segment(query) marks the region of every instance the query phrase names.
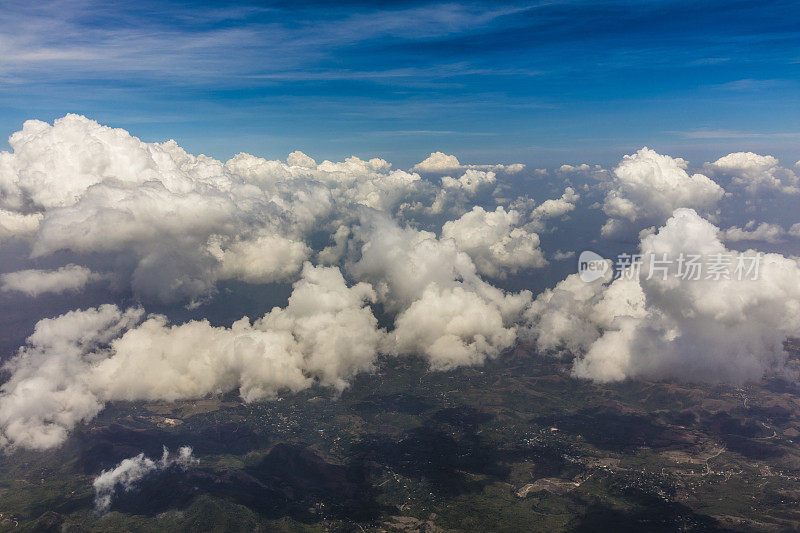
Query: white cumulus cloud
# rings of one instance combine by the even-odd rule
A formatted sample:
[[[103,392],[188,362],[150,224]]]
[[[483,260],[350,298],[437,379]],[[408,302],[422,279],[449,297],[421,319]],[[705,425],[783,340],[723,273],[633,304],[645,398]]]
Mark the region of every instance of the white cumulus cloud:
[[[787,233],[785,229],[779,225],[763,222],[757,225],[755,221],[751,220],[742,227],[730,227],[721,232],[722,241],[733,242],[753,240],[774,243],[782,241]]]
[[[480,296],[459,286],[444,289],[434,284],[426,288],[421,298],[415,301],[397,317],[396,326],[392,333],[395,352],[426,355],[433,369],[451,369],[459,366],[482,364],[487,357],[495,357],[503,350],[512,346],[516,339],[516,328],[504,326],[502,314],[498,306]]]
[[[575,274],[538,297],[529,311],[532,336],[543,349],[567,349],[576,355],[574,375],[601,381],[611,381],[637,376],[738,383],[759,379],[766,374],[784,372],[785,355],[782,343],[787,336],[800,334],[800,265],[797,259],[775,254],[760,254],[751,250],[740,256],[724,247],[717,228],[690,209],[678,209],[658,231],[643,238],[640,245],[643,261],[642,274],[631,279],[621,278],[607,285],[600,281],[585,284]],[[702,256],[704,269],[699,278],[680,276],[680,254]],[[667,272],[651,261],[668,258]],[[712,265],[716,256],[720,275],[714,275]]]
[[[147,457],[142,453],[136,456],[125,459],[112,469],[102,471],[93,481],[95,510],[99,513],[105,513],[109,511],[114,497],[118,490],[130,491],[136,489],[136,484],[152,472],[167,469],[174,466],[186,468],[199,461],[193,457],[193,449],[188,446],[182,446],[175,457],[171,457],[167,448],[163,446],[163,453],[160,460],[155,461]]]
[[[52,448],[65,440],[74,426],[93,419],[109,401],[190,399],[237,391],[244,402],[267,400],[317,385],[341,392],[356,374],[371,371],[379,356],[420,355],[435,371],[480,364],[513,347],[519,335],[534,341],[543,352],[570,352],[575,356],[574,375],[604,381],[641,376],[740,382],[783,370],[782,338],[798,332],[800,302],[797,259],[764,253],[757,280],[609,279],[586,283],[574,274],[534,298],[529,290],[504,290],[535,279],[530,269],[546,267],[539,236],[555,249],[558,262],[571,258],[580,245],[563,241],[550,222],[588,219],[579,207],[582,196],[605,213],[604,236],[623,230],[638,236],[643,257],[679,253],[729,254],[723,242],[757,240],[778,243],[800,234],[796,221],[728,220],[723,188],[704,175],[689,173],[687,162],[645,148],[623,159],[612,174],[595,165],[567,166],[533,180],[510,176],[523,165],[466,165],[438,151],[410,170],[397,170],[384,158],[319,161],[297,150],[280,161],[240,153],[226,161],[188,153],[173,141],[149,143],[76,114],[52,122],[29,121],[9,139],[10,151],[0,153],[0,246],[16,266],[0,278],[1,289],[33,295],[81,290],[102,275],[116,291],[107,302],[141,301],[144,308],[165,304],[166,315],[188,302],[208,302],[226,279],[254,284],[293,283],[287,304],[255,317],[215,326],[194,306],[198,319],[180,322],[136,308],[107,304],[40,318],[24,345],[4,363],[7,379],[0,387],[0,447]],[[767,156],[733,154],[703,168],[707,175],[731,176],[731,191],[792,190],[795,175]],[[141,455],[105,477],[100,508],[106,507],[116,489],[159,463]],[[564,193],[537,204],[532,197],[539,186]],[[33,268],[56,261],[66,266],[49,271]],[[374,308],[386,317],[386,329],[379,327]],[[730,228],[721,231],[710,222],[719,218]]]
[[[70,264],[55,270],[44,270],[32,269],[13,272],[0,275],[0,290],[21,292],[30,296],[35,297],[44,293],[62,293],[68,291],[76,291],[82,288],[92,281],[102,279],[101,275],[95,273],[86,267]]]
[[[539,247],[540,242],[538,234],[519,227],[523,222],[521,213],[513,210],[506,211],[501,205],[494,211],[487,211],[477,206],[456,220],[446,222],[442,229],[442,238],[453,239],[460,250],[465,252],[471,257],[480,273],[494,277],[516,274],[520,269],[540,267],[547,264]]]
[[[366,303],[375,297],[372,287],[362,282],[349,288],[337,268],[306,265],[286,308],[276,308],[251,324],[246,316],[228,328],[211,326],[207,321],[193,321],[171,326],[163,315],[146,316],[141,309],[121,310],[111,304],[83,311],[72,311],[59,317],[40,321],[25,347],[4,366],[12,375],[0,390],[0,443],[43,449],[59,445],[75,424],[93,418],[108,400],[174,400],[238,390],[245,402],[274,397],[280,390],[298,391],[316,382],[341,390],[356,373],[371,370],[384,334]]]
[[[576,193],[572,187],[567,187],[563,195],[559,198],[546,200],[541,204],[535,207],[532,213],[532,218],[545,219],[559,217],[575,209],[577,201],[580,199],[580,195]]]
[[[8,140],[12,151],[0,153],[0,241],[16,238],[30,242],[32,257],[44,257],[65,250],[75,254],[104,254],[113,265],[130,265],[117,273],[140,296],[150,300],[177,301],[213,294],[218,279],[234,278],[261,283],[295,278],[311,252],[306,241],[311,233],[336,227],[353,216],[354,206],[364,206],[394,214],[398,210],[414,211],[430,207],[437,193],[436,187],[413,173],[393,169],[384,159],[362,160],[353,156],[340,163],[325,161],[318,164],[302,152],[294,152],[284,161],[270,161],[243,153],[224,163],[205,156],[189,155],[173,141],[147,144],[124,130],[110,128],[78,115],[67,115],[51,124],[30,120]],[[455,181],[470,191],[493,179],[483,170],[476,175]]]
[[[524,165],[518,163],[507,165],[500,164],[488,165],[464,165],[460,163],[456,156],[450,155],[440,152],[433,152],[424,160],[416,164],[412,169],[419,172],[428,173],[444,173],[469,169],[495,171],[505,172],[509,174],[513,174],[519,172],[524,169]]]
[[[631,155],[626,155],[615,169],[603,203],[603,212],[610,217],[602,229],[604,236],[612,235],[631,223],[636,223],[637,231],[643,227],[663,223],[675,209],[682,207],[692,208],[704,214],[713,213],[719,200],[723,197],[725,190],[703,174],[689,175],[686,170],[688,164],[685,160],[660,154],[646,147]]]
[[[765,156],[750,152],[736,152],[724,156],[708,166],[712,171],[721,175],[731,176],[733,185],[742,187],[751,195],[767,192],[777,192],[787,194],[800,194],[800,181],[793,170],[781,167],[777,158],[769,155]]]

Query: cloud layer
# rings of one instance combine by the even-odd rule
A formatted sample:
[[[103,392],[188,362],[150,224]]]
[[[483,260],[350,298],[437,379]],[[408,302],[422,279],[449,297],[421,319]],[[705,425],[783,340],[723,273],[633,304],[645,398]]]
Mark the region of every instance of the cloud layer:
[[[640,376],[700,381],[741,383],[759,379],[766,373],[784,374],[785,355],[782,344],[787,336],[800,333],[800,264],[797,259],[776,254],[760,254],[752,250],[739,254],[725,248],[719,237],[719,229],[690,209],[681,208],[675,211],[662,228],[641,240],[642,267],[639,275],[623,276],[608,284],[610,270],[605,279],[586,284],[573,274],[554,289],[539,296],[529,310],[530,331],[540,348],[552,350],[565,349],[577,355],[573,370],[574,375],[601,381],[611,381]],[[698,278],[681,276],[680,254],[701,256],[703,269]],[[730,263],[718,276],[712,266],[715,257]]]
[[[299,391],[316,382],[339,389],[345,387],[347,378],[371,369],[384,334],[366,303],[376,296],[369,285],[362,283],[348,288],[339,270],[333,267],[313,267],[307,263],[285,309],[276,308],[252,324],[246,316],[228,328],[213,327],[206,321],[192,321],[173,326],[161,315],[146,316],[142,308],[122,310],[111,304],[40,321],[27,343],[5,366],[12,376],[0,389],[0,429],[7,444],[43,449],[59,444],[75,424],[93,418],[108,400],[171,400],[195,398],[237,390],[245,402],[274,397],[280,391]]]
[[[399,170],[381,158],[319,162],[299,151],[278,162],[242,153],[225,162],[187,153],[173,141],[153,144],[75,114],[47,123],[29,120],[10,140],[11,151],[0,153],[0,249],[16,264],[0,276],[1,297],[62,298],[92,290],[92,283],[110,290],[98,304],[36,315],[25,345],[4,360],[5,379],[0,387],[0,447],[46,449],[61,444],[75,425],[89,421],[110,401],[190,399],[236,391],[245,402],[267,400],[317,385],[341,393],[356,374],[373,371],[379,356],[420,356],[434,371],[481,364],[525,340],[543,352],[570,353],[575,377],[606,381],[640,377],[742,382],[775,372],[787,376],[781,341],[800,332],[800,266],[792,253],[744,253],[761,259],[758,279],[687,280],[652,276],[647,261],[665,254],[739,254],[728,247],[738,243],[786,247],[799,232],[797,220],[761,220],[753,202],[793,197],[794,174],[766,155],[731,154],[694,172],[687,161],[644,148],[623,158],[613,171],[588,164],[527,172],[521,165],[473,165],[437,151],[410,170]],[[564,270],[582,246],[618,242],[604,237],[638,236],[644,276],[586,282]],[[237,319],[221,324],[210,319],[204,308],[232,279],[244,286],[293,287],[288,300],[268,311],[233,310]],[[563,280],[535,296],[528,288],[540,279]],[[196,320],[167,318],[175,309],[194,310]],[[742,219],[728,200],[752,207]],[[129,464],[132,472],[149,468],[144,457]]]

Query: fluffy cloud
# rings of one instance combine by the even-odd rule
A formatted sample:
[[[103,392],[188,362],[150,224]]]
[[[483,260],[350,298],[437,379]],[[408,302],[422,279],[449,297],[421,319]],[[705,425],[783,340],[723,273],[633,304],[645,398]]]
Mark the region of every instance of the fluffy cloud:
[[[75,263],[54,271],[24,270],[3,275],[3,288],[33,294],[80,289],[98,276],[78,263],[115,276],[113,286],[131,289],[136,300],[185,304],[213,295],[219,281],[232,279],[259,284],[294,282],[288,304],[252,321],[247,316],[224,328],[202,319],[174,324],[164,316],[107,304],[40,320],[25,345],[3,366],[9,377],[0,387],[0,446],[44,449],[59,445],[75,425],[94,418],[107,402],[127,400],[179,400],[237,391],[245,402],[268,399],[318,384],[340,392],[357,373],[371,371],[378,355],[417,354],[438,370],[482,363],[512,347],[521,331],[544,351],[569,351],[576,355],[574,374],[604,381],[639,376],[740,381],[781,369],[780,339],[797,330],[798,296],[797,261],[774,254],[764,255],[759,280],[687,281],[607,278],[589,284],[572,275],[533,300],[530,291],[508,292],[487,281],[546,265],[538,239],[548,220],[576,211],[580,195],[570,186],[561,195],[538,205],[505,175],[521,170],[521,165],[462,165],[455,157],[437,152],[410,171],[396,170],[382,158],[319,162],[298,151],[279,162],[241,153],[226,161],[188,154],[174,142],[148,143],[80,116],[69,115],[50,124],[32,120],[10,138],[11,151],[0,153],[0,245],[19,262],[39,258]],[[640,233],[642,254],[727,252],[722,242],[755,238],[771,241],[800,232],[758,222],[720,232],[700,215],[714,215],[724,190],[704,175],[686,173],[687,163],[646,149],[625,157],[612,175],[589,165],[560,169],[559,179],[593,177],[601,187],[582,185],[581,194],[604,193],[605,235],[624,227]],[[102,487],[119,487],[158,463],[141,456],[107,478]],[[371,306],[377,306],[393,324],[386,330],[379,328]],[[784,171],[764,169],[786,186],[792,180]],[[424,179],[417,172],[439,174]]]
[[[252,324],[245,316],[230,328],[213,327],[205,320],[170,326],[164,316],[152,315],[141,321],[145,313],[139,308],[122,311],[112,304],[84,311],[73,311],[59,317],[40,321],[25,347],[4,366],[12,375],[0,390],[0,442],[43,450],[62,443],[71,427],[96,415],[107,401],[149,399],[173,400],[238,390],[245,402],[274,397],[280,390],[298,391],[316,382],[341,390],[356,373],[371,369],[384,334],[366,303],[375,297],[370,285],[362,283],[349,287],[336,267],[313,267],[307,263],[285,309],[276,308]]]
[[[305,260],[309,257],[311,250],[304,242],[299,242],[268,232],[264,232],[257,237],[225,243],[220,237],[212,237],[209,241],[209,253],[217,259],[219,265],[217,275],[221,279],[237,279],[253,283],[267,283],[290,279],[299,272]]]
[[[240,153],[226,162],[185,153],[175,142],[145,143],[123,130],[109,128],[75,114],[49,123],[30,121],[10,139],[11,150],[0,155],[0,221],[9,238],[24,238],[34,259],[60,253],[78,259],[86,255],[103,262],[143,300],[184,301],[212,294],[219,280],[234,279],[257,284],[296,280],[287,307],[274,309],[253,323],[246,316],[226,329],[201,320],[172,325],[164,316],[108,305],[41,320],[25,346],[4,366],[11,376],[0,388],[0,437],[5,445],[47,449],[62,441],[74,425],[92,418],[109,400],[175,400],[237,390],[246,402],[272,397],[283,391],[296,391],[317,383],[340,390],[359,372],[370,371],[379,351],[397,354],[417,351],[428,357],[434,369],[479,363],[511,346],[530,292],[507,293],[482,280],[481,274],[498,275],[544,264],[537,234],[525,228],[521,213],[506,209],[469,211],[476,197],[488,198],[497,181],[496,172],[517,172],[522,165],[458,165],[460,177],[443,177],[439,187],[413,173],[394,169],[383,159],[317,162],[301,152],[291,153],[283,163]],[[79,288],[96,277],[87,268],[71,265],[53,272],[23,271],[6,275],[5,287],[35,293]],[[442,213],[447,209],[461,217],[446,224],[446,237],[412,228],[415,213]],[[378,301],[396,317],[391,335],[380,329],[369,305]],[[339,269],[303,263],[313,257],[323,263],[343,265],[354,282],[349,287]],[[421,320],[436,307],[441,319],[433,324]],[[330,239],[322,250],[309,244],[322,241],[320,234]]]
[[[782,241],[787,232],[781,226],[764,222],[756,225],[756,222],[751,220],[743,227],[731,227],[721,232],[721,239],[727,242],[734,242],[752,240],[774,243]]]
[[[382,216],[366,216],[356,231],[353,247],[358,254],[357,260],[348,261],[347,269],[354,277],[372,282],[380,300],[387,309],[396,313],[395,328],[387,337],[386,352],[398,353],[416,352],[428,357],[433,368],[450,368],[460,365],[476,364],[508,347],[515,334],[516,325],[531,297],[530,292],[506,293],[481,279],[470,256],[459,249],[454,239],[447,238],[439,239],[432,233],[402,227]],[[435,319],[431,312],[439,313]]]
[[[800,181],[794,171],[781,167],[778,160],[772,156],[764,156],[750,152],[737,152],[725,156],[707,166],[714,172],[720,175],[730,176],[734,185],[742,187],[750,194],[754,195],[765,192],[777,192],[787,194],[800,194]]]
[[[388,306],[390,310],[397,311],[406,307],[421,296],[425,288],[432,282],[447,287],[457,278],[472,280],[476,278],[475,267],[467,254],[460,252],[452,240],[439,241],[434,233],[401,226],[388,217],[374,213],[364,213],[360,225],[354,228],[353,242],[350,247],[357,249],[358,255],[347,262],[346,269],[353,278],[365,280],[373,285],[380,301]]]
[[[273,397],[283,388],[296,391],[308,387],[315,381],[340,389],[346,387],[348,379],[357,373],[371,369],[382,334],[372,313],[364,304],[375,297],[371,287],[363,282],[348,289],[340,272],[335,267],[313,267],[308,263],[285,308],[276,308],[252,324],[245,316],[230,328],[213,327],[203,320],[170,327],[163,316],[153,316],[112,342],[113,356],[94,365],[92,378],[107,399],[168,399],[191,398],[238,389],[243,399],[250,401]]]
[[[366,238],[359,259],[348,267],[362,277],[382,280],[377,294],[366,282],[349,287],[336,267],[314,267],[307,263],[285,308],[276,308],[251,324],[246,316],[228,328],[211,326],[207,321],[193,321],[171,326],[162,315],[145,316],[141,309],[120,310],[112,304],[40,321],[27,344],[5,367],[12,377],[0,388],[0,428],[3,444],[43,449],[59,445],[75,424],[93,418],[109,400],[176,400],[238,390],[244,401],[268,399],[283,391],[298,391],[316,383],[342,390],[353,375],[371,370],[378,353],[420,353],[428,358],[433,369],[447,369],[466,364],[477,364],[511,346],[516,338],[516,323],[530,300],[530,293],[507,294],[480,279],[469,256],[458,250],[451,239],[441,241],[432,234],[401,227],[379,216],[359,229]],[[394,330],[387,336],[366,304],[378,298],[398,312]]]
[[[502,207],[497,207],[495,211],[487,211],[477,206],[457,220],[446,222],[442,229],[442,238],[454,240],[459,250],[466,252],[472,259],[480,273],[493,277],[504,276],[508,273],[515,274],[521,269],[545,266],[546,262],[539,246],[540,242],[537,234],[518,227],[522,221],[522,215],[514,210],[507,211]]]
[[[563,195],[557,199],[548,199],[534,209],[532,213],[532,218],[545,219],[559,217],[575,209],[576,203],[580,198],[580,195],[576,193],[572,187],[567,187]]]
[[[424,172],[447,172],[460,169],[461,165],[456,156],[445,154],[441,152],[433,152],[424,160],[414,166],[413,170]]]
[[[426,208],[425,211],[434,215],[443,213],[459,215],[468,210],[478,199],[486,197],[495,190],[495,185],[497,181],[495,171],[490,171],[469,169],[457,179],[449,176],[441,177],[441,187],[437,192],[431,206]]]
[[[577,165],[564,164],[554,170],[564,182],[569,183],[574,179],[578,180],[597,181],[609,180],[610,173],[608,170],[597,164],[593,165],[584,163]],[[544,170],[544,174],[548,173]]]
[[[519,172],[524,169],[524,165],[520,164],[502,165],[503,164],[491,165],[462,165],[456,157],[452,155],[445,154],[441,152],[433,152],[424,160],[414,166],[412,170],[425,173],[444,173],[468,169],[498,171],[505,172],[511,174]]]
[[[166,301],[184,300],[213,293],[217,281],[229,277],[256,282],[290,279],[298,274],[301,263],[311,254],[305,239],[312,233],[352,218],[353,207],[358,205],[393,213],[399,209],[413,209],[422,202],[431,205],[436,195],[435,187],[415,174],[397,170],[380,158],[365,161],[352,157],[341,163],[319,162],[297,151],[281,163],[240,153],[225,164],[210,157],[189,155],[174,142],[145,143],[123,130],[108,128],[78,115],[68,115],[50,124],[30,120],[8,140],[12,150],[0,155],[0,241],[14,238],[30,240],[32,257],[48,256],[64,249],[77,254],[105,254],[114,265],[127,265],[120,272],[139,296]],[[491,178],[479,175],[455,181],[468,190]]]
[[[42,218],[41,213],[36,213],[28,214],[0,209],[0,244],[13,238],[21,239],[25,239],[29,238],[36,233]]]
[[[140,308],[123,311],[112,305],[106,305],[84,311],[71,311],[54,319],[44,319],[38,322],[33,333],[18,355],[7,361],[3,368],[11,375],[0,388],[0,445],[14,444],[30,448],[43,449],[57,446],[65,439],[69,429],[79,422],[91,419],[102,409],[104,403],[89,389],[89,362],[85,355],[98,351],[102,354],[102,347],[141,319],[143,312]]]
[[[460,366],[482,364],[487,357],[495,357],[503,350],[512,346],[516,339],[516,330],[512,327],[504,327],[502,315],[498,307],[480,296],[459,286],[443,289],[434,284],[427,287],[421,298],[415,301],[398,316],[392,336],[394,341],[394,351],[398,353],[426,355],[433,369],[445,370]]]
[[[476,194],[480,189],[484,189],[488,186],[493,185],[496,181],[496,176],[495,172],[469,169],[460,177],[456,179],[446,176],[442,178],[442,185],[447,189],[462,190],[471,195]]]
[[[105,513],[109,511],[115,493],[120,489],[127,491],[134,490],[137,483],[149,474],[156,471],[168,469],[172,467],[185,468],[198,462],[193,456],[193,449],[188,446],[184,446],[179,449],[177,456],[171,458],[168,449],[164,446],[162,457],[158,462],[146,457],[143,452],[136,456],[122,460],[117,466],[111,469],[102,471],[93,481],[95,510],[99,513]]]
[[[505,319],[509,320],[521,311],[531,293],[507,294],[482,280],[478,274],[476,267],[469,255],[460,250],[453,239],[437,239],[433,233],[400,226],[394,221],[383,216],[371,214],[363,217],[361,224],[355,231],[353,248],[357,248],[358,259],[349,261],[346,267],[348,272],[357,279],[363,279],[373,284],[379,298],[390,310],[399,311],[406,308],[421,297],[426,289],[432,284],[445,288],[460,286],[480,295],[499,307]]]
[[[269,225],[263,215],[259,221],[257,213],[280,213],[281,209],[262,191],[226,173],[222,164],[210,158],[188,155],[174,143],[145,143],[122,130],[105,127],[83,117],[69,114],[52,125],[37,121],[27,121],[22,130],[12,135],[9,142],[13,152],[4,154],[5,165],[0,166],[4,192],[1,201],[6,209],[36,215],[40,220],[31,239],[33,257],[40,257],[66,249],[76,253],[112,253],[129,258],[133,263],[131,284],[138,293],[167,300],[193,296],[211,291],[214,283],[215,262],[203,245],[213,235],[235,236],[239,231]]]
[[[536,299],[529,313],[532,336],[543,349],[564,348],[577,355],[573,371],[575,375],[601,381],[609,381],[639,376],[739,383],[759,379],[766,373],[783,371],[785,359],[782,343],[786,337],[800,333],[800,265],[796,259],[774,254],[758,254],[754,251],[745,252],[741,266],[737,255],[725,248],[719,237],[719,230],[691,209],[678,209],[662,228],[643,239],[640,245],[643,261],[641,275],[618,279],[607,285],[600,281],[585,283],[575,276],[570,276],[552,291],[547,291]],[[704,269],[699,279],[678,276],[680,254],[700,254]],[[730,261],[728,277],[712,275],[714,257]],[[653,262],[667,257],[669,269],[664,272]],[[750,269],[758,264],[756,279]]]
[[[567,164],[561,165],[558,169],[558,171],[564,173],[585,172],[591,169],[590,165],[585,163],[575,166]]]
[[[0,291],[18,291],[34,297],[44,293],[60,293],[68,291],[75,291],[81,289],[90,282],[102,278],[102,276],[93,272],[89,269],[78,265],[70,264],[55,270],[39,270],[33,269],[7,273],[0,275]]]
[[[213,158],[188,154],[176,142],[146,143],[123,130],[110,128],[78,115],[68,115],[51,123],[29,121],[8,140],[12,151],[0,153],[0,241],[15,238],[29,241],[32,258],[46,257],[65,250],[73,254],[94,254],[107,259],[122,284],[129,283],[135,294],[146,301],[183,302],[215,293],[217,281],[233,278],[258,284],[296,279],[303,262],[314,254],[309,242],[319,231],[333,233],[338,227],[352,225],[359,208],[366,207],[402,218],[447,213],[461,215],[470,208],[474,198],[490,193],[497,181],[496,172],[517,173],[522,165],[461,165],[454,157],[436,152],[420,168],[447,168],[461,172],[459,177],[443,176],[438,186],[415,173],[392,169],[387,161],[377,158],[366,161],[353,156],[342,162],[317,161],[301,152],[292,152],[284,163],[241,153],[224,163]]]
[[[645,297],[638,281],[622,278],[607,286],[613,275],[610,267],[603,277],[588,283],[580,279],[579,274],[572,274],[560,282],[552,289],[547,289],[539,295],[525,312],[526,320],[531,325],[525,336],[535,341],[540,349],[551,351],[563,350],[575,354],[585,353],[602,334],[605,330],[612,329],[618,321],[631,318],[642,318],[645,313]]]
[[[701,174],[690,175],[686,172],[687,162],[682,159],[659,154],[645,147],[634,154],[625,156],[616,168],[603,204],[603,210],[610,218],[602,229],[605,236],[614,234],[628,224],[636,222],[639,227],[663,223],[678,207],[689,207],[703,213],[713,213],[718,201],[724,196],[724,190],[712,180]]]

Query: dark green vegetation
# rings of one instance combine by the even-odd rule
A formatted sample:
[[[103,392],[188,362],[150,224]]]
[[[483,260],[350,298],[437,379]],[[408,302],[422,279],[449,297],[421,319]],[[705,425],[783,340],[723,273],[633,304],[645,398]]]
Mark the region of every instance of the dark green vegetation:
[[[320,388],[274,401],[243,405],[234,395],[193,402],[112,404],[93,422],[78,429],[64,446],[53,452],[20,451],[0,459],[0,530],[133,531],[451,531],[644,531],[789,531],[800,529],[800,387],[774,380],[742,388],[638,381],[601,386],[569,378],[569,363],[538,358],[522,347],[483,367],[440,373],[426,371],[421,361],[384,360],[375,374],[361,377],[336,400]],[[94,514],[92,481],[99,472],[143,451],[156,459],[163,444],[173,449],[190,444],[201,463],[189,469],[172,468],[146,476],[133,491],[118,493],[107,516]]]

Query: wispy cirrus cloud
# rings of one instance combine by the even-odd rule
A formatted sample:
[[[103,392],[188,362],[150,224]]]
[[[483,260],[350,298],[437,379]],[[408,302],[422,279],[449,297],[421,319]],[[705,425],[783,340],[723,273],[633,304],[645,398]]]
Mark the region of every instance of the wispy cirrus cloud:
[[[696,130],[672,132],[667,133],[679,135],[688,139],[769,139],[792,138],[800,138],[800,132],[751,132],[721,129],[707,130]]]
[[[140,8],[125,6],[114,11],[90,1],[76,2],[53,1],[36,9],[21,5],[9,5],[0,24],[0,50],[3,58],[0,67],[6,78],[20,82],[34,76],[40,79],[84,76],[115,77],[122,73],[135,73],[184,84],[183,76],[191,76],[194,83],[211,80],[224,83],[226,77],[241,79],[347,79],[468,74],[486,72],[466,64],[449,64],[435,72],[430,68],[343,69],[337,70],[315,68],[328,59],[333,59],[339,49],[379,39],[406,41],[437,39],[456,34],[468,33],[523,8],[452,4],[436,4],[385,10],[311,12],[299,15],[282,8],[259,9],[255,8],[198,10],[191,15],[165,6],[147,5]]]

